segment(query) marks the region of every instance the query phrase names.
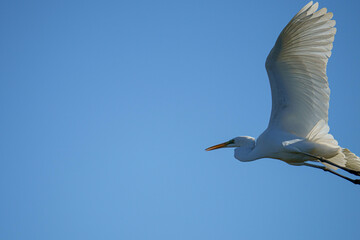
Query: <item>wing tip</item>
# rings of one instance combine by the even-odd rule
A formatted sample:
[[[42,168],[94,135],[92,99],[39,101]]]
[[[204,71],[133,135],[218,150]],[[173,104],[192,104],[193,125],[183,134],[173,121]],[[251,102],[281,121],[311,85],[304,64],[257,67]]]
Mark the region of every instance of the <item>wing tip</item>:
[[[313,1],[311,1],[305,5],[295,16],[295,17],[303,13],[304,12],[305,12],[313,5]]]

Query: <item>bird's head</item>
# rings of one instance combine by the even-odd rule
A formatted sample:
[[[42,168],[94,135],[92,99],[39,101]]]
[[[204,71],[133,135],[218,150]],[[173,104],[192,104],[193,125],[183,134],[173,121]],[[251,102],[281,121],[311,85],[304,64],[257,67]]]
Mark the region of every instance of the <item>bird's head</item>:
[[[250,146],[248,145],[254,146],[255,144],[255,140],[253,137],[245,136],[240,136],[242,137],[237,137],[223,143],[218,144],[205,149],[207,151],[209,151],[221,148],[232,148],[237,147]]]

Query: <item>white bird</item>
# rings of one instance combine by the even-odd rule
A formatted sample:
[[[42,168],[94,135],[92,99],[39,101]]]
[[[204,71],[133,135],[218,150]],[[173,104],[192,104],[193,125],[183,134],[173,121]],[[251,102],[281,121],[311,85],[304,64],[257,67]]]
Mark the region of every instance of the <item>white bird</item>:
[[[342,148],[329,132],[328,119],[329,98],[330,92],[326,72],[327,63],[330,56],[336,31],[335,20],[331,20],[333,16],[325,7],[317,11],[319,4],[311,1],[298,12],[281,32],[266,61],[266,68],[271,86],[272,100],[272,109],[269,123],[267,128],[256,140],[252,137],[247,136],[237,137],[226,142],[207,148],[207,151],[227,147],[235,147],[235,158],[243,162],[253,161],[262,158],[268,158],[279,159],[291,165],[315,167],[332,173],[356,184],[360,184],[360,179],[352,179],[334,171],[340,168],[360,177],[360,158],[346,148]],[[308,163],[308,161],[322,163],[323,165]]]

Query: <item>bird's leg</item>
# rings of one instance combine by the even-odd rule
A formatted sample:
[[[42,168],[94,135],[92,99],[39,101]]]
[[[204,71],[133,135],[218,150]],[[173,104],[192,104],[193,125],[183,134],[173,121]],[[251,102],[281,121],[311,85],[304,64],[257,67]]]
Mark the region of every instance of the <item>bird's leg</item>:
[[[355,184],[360,184],[360,179],[352,179],[343,175],[340,174],[332,170],[327,168],[324,166],[320,166],[313,164],[307,163],[302,164],[305,166],[321,169],[323,170],[331,173],[347,180]]]
[[[303,153],[306,155],[314,158],[320,161],[321,162],[326,163],[341,169],[355,175],[360,176],[360,172],[359,171],[355,171],[345,167],[340,166],[328,160],[321,157],[315,156],[307,153]]]

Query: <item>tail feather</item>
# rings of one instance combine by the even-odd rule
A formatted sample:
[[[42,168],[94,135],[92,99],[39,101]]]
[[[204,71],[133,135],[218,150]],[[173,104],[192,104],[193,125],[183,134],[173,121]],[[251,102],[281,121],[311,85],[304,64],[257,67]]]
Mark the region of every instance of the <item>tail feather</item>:
[[[350,151],[349,149],[344,148],[343,147],[342,152],[345,156],[346,163],[346,167],[352,170],[356,171],[360,171],[360,158]]]
[[[353,153],[348,149],[344,148],[342,148],[340,152],[335,156],[329,159],[328,160],[342,167],[344,167],[354,171],[359,171],[360,173],[360,158]],[[329,164],[325,163],[322,163],[327,167],[336,170],[337,170],[337,167],[335,167]]]
[[[326,160],[330,161],[341,167],[345,167],[354,171],[360,171],[360,158],[353,153],[348,149],[344,148],[340,148],[337,141],[334,138],[329,132],[329,126],[324,120],[320,120],[313,128],[308,134],[306,138],[310,141],[328,147],[328,149],[334,149],[336,155]],[[327,167],[334,170],[339,169],[330,164],[322,163]]]

